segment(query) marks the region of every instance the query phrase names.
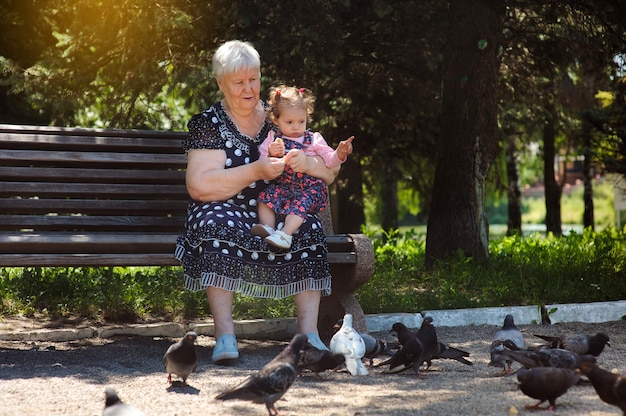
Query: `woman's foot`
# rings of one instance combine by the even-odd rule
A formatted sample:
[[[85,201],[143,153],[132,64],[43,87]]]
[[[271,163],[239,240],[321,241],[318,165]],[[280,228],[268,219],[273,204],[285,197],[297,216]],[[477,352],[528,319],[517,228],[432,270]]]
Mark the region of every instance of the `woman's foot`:
[[[278,230],[272,234],[268,236],[264,239],[267,243],[275,247],[283,249],[290,249],[292,242],[292,236],[288,235],[282,231]]]
[[[220,361],[237,359],[239,356],[237,345],[237,341],[235,336],[231,334],[224,334],[217,339],[215,348],[214,348],[212,356],[212,360],[215,362],[220,362]]]
[[[309,333],[307,334],[306,334],[308,339],[308,343],[315,348],[319,350],[324,350],[329,351],[329,350],[326,346],[321,340],[318,334],[314,333]]]

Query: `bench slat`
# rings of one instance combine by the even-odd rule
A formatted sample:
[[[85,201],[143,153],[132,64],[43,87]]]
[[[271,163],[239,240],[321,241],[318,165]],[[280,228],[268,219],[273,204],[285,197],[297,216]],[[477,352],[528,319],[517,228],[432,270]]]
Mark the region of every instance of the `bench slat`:
[[[117,266],[121,265],[126,266],[180,266],[179,261],[175,259],[173,252],[169,253],[143,253],[139,256],[135,254],[126,254],[122,253],[114,254],[77,254],[73,253],[65,254],[0,254],[0,267],[94,267]],[[331,264],[356,263],[356,257],[355,253],[328,253],[328,259]]]
[[[0,230],[12,230],[31,229],[39,231],[47,230],[52,231],[60,231],[69,229],[87,231],[111,231],[116,230],[125,231],[151,231],[156,229],[182,232],[185,217],[127,216],[113,215],[115,216],[85,216],[49,215],[45,216],[21,215],[2,215],[0,218]]]
[[[178,216],[184,216],[186,212],[187,200],[96,200],[74,199],[27,199],[11,198],[9,199],[0,199],[0,214],[26,214],[71,213],[76,214],[77,212],[88,215],[92,214],[109,215],[152,215],[159,214],[163,216],[174,213]]]
[[[112,183],[143,183],[166,184],[185,184],[185,172],[182,170],[141,170],[119,169],[93,169],[71,168],[47,167],[32,167],[0,166],[0,176],[4,181],[19,182],[65,182]]]
[[[179,169],[185,167],[186,163],[186,158],[183,153],[177,154],[135,153],[107,152],[79,152],[57,151],[29,150],[18,150],[4,149],[0,154],[0,164],[10,165],[48,164],[52,165],[73,166],[71,165],[84,166],[85,164],[102,165],[114,165],[119,167],[128,166],[135,166],[144,168],[149,167],[170,167]]]
[[[0,182],[0,196],[10,197],[15,196],[25,197],[66,198],[78,198],[89,196],[96,198],[131,199],[170,199],[185,200],[189,197],[186,188],[182,185],[135,184],[108,184],[86,183],[58,183],[36,182]]]

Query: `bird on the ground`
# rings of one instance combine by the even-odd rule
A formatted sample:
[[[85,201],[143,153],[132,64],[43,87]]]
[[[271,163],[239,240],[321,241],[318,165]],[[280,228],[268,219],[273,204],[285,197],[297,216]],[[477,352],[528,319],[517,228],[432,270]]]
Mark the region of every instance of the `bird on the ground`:
[[[332,337],[329,343],[330,351],[336,354],[342,354],[345,358],[345,365],[351,375],[369,375],[367,368],[363,364],[362,359],[365,355],[366,350],[365,343],[359,332],[352,327],[352,314],[344,314],[343,323],[340,329]]]
[[[505,350],[500,353],[526,367],[532,368],[537,367],[551,367],[571,369],[574,370],[579,367],[582,363],[587,362],[596,363],[596,357],[590,354],[584,355],[580,355],[564,349],[540,349],[532,350],[528,349],[513,351]]]
[[[610,346],[609,337],[606,333],[600,332],[594,335],[584,334],[573,334],[565,336],[552,336],[535,334],[535,336],[549,342],[548,346],[552,348],[560,348],[575,352],[581,355],[590,354],[596,356],[596,357],[600,355],[606,346]]]
[[[332,370],[345,363],[345,357],[341,354],[336,354],[326,350],[319,350],[307,344],[302,351],[298,363],[298,372],[300,373],[306,369],[314,373],[320,378],[323,378],[318,374],[327,370]]]
[[[395,346],[390,344],[385,340],[376,338],[371,335],[367,333],[359,332],[359,334],[362,338],[365,344],[366,350],[363,359],[369,361],[369,366],[372,367],[374,358],[376,358],[382,355],[391,355],[391,351]],[[339,319],[334,326],[335,331],[339,330],[343,324],[343,319]]]
[[[618,374],[614,374],[591,363],[582,363],[579,368],[581,373],[589,379],[600,399],[606,403],[620,408],[625,416],[626,414],[626,377]]]
[[[417,332],[411,330],[404,324],[400,322],[397,322],[392,325],[392,328],[390,332],[395,333],[399,343],[402,345],[406,344],[410,339],[417,335]]]
[[[395,323],[392,327],[392,331],[396,332],[399,340],[402,345],[390,359],[385,362],[389,364],[389,368],[384,371],[386,373],[397,373],[412,367],[417,376],[421,378],[423,377],[419,370],[422,364],[427,361],[432,359],[434,354],[438,347],[436,331],[432,324],[433,320],[432,317],[425,317],[419,331],[412,337],[408,336],[410,331],[403,324]]]
[[[434,353],[431,359],[426,361],[427,365],[427,370],[431,365],[431,360],[440,359],[450,359],[455,360],[467,365],[473,365],[473,363],[465,358],[470,356],[470,353],[450,346],[440,341],[439,340]],[[417,332],[414,332],[408,328],[401,322],[397,322],[392,325],[391,332],[395,333],[400,344],[404,344],[412,337],[417,336]]]
[[[216,400],[243,400],[250,401],[254,403],[265,404],[270,416],[278,415],[278,412],[275,406],[275,402],[283,396],[292,385],[297,376],[299,358],[302,350],[308,339],[305,334],[296,334],[289,343],[277,356],[255,373],[246,378],[242,383],[216,396]]]
[[[556,399],[566,393],[568,389],[577,383],[580,378],[580,374],[574,370],[554,367],[537,367],[535,368],[520,368],[517,372],[517,378],[520,383],[519,388],[526,395],[532,398],[539,400],[539,402],[533,405],[525,406],[529,409],[536,409],[547,400],[550,403],[546,410],[550,411],[556,409]]]
[[[427,362],[430,368],[430,363],[438,349],[439,344],[437,336],[435,327],[433,325],[433,318],[427,315],[423,320],[420,328],[417,333],[417,337],[421,340],[423,348],[423,356],[424,362]]]
[[[198,361],[198,356],[195,346],[195,342],[197,338],[197,333],[190,331],[185,334],[182,340],[169,346],[163,357],[163,363],[168,375],[167,381],[172,385],[172,373],[182,379],[183,385],[187,385],[186,381],[190,374],[197,369]]]
[[[366,348],[364,359],[368,359],[370,368],[373,366],[373,360],[378,357],[382,355],[391,355],[393,349],[399,346],[391,344],[385,340],[376,338],[368,334],[364,333],[360,333],[360,334],[364,341]]]
[[[491,366],[503,368],[504,374],[510,374],[511,370],[512,360],[501,353],[504,351],[514,349],[523,349],[525,345],[523,335],[515,325],[513,315],[507,314],[504,319],[503,326],[494,334],[490,348],[490,361],[487,365]]]
[[[103,416],[146,416],[143,412],[137,408],[128,404],[122,402],[117,393],[113,388],[107,387],[105,390],[105,405],[103,413]]]
[[[439,359],[448,359],[455,360],[461,363],[468,365],[473,365],[473,363],[465,358],[469,357],[471,353],[450,346],[439,341],[437,347],[432,357],[432,360]],[[431,361],[427,359],[427,370],[431,365]]]

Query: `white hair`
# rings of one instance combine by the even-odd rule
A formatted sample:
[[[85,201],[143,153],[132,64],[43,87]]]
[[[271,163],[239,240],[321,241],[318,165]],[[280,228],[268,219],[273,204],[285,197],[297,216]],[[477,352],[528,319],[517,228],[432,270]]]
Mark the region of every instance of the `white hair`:
[[[224,75],[238,72],[242,70],[256,69],[260,69],[260,57],[258,52],[250,43],[237,40],[233,40],[224,43],[218,48],[212,58],[213,72],[216,78],[220,78]]]

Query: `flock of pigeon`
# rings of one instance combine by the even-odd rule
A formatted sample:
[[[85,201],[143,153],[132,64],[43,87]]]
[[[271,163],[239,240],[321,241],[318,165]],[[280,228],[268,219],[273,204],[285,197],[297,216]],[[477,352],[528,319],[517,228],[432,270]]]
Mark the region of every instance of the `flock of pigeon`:
[[[471,353],[447,345],[438,340],[432,317],[425,317],[418,331],[412,331],[400,322],[393,324],[391,331],[397,338],[397,343],[392,343],[355,330],[352,326],[352,316],[348,314],[337,324],[338,329],[330,341],[330,351],[317,349],[308,344],[306,334],[297,334],[275,358],[234,387],[217,395],[215,400],[242,400],[265,405],[270,416],[279,415],[275,404],[288,390],[296,379],[306,369],[322,379],[321,373],[330,370],[338,370],[345,367],[352,376],[365,376],[375,367],[384,367],[382,373],[395,374],[411,368],[418,378],[424,378],[423,372],[430,368],[432,360],[441,359],[455,360],[466,365],[474,365],[467,359]],[[597,358],[609,342],[607,334],[586,335],[580,334],[557,337],[538,335],[545,343],[527,348],[523,336],[515,325],[513,315],[506,315],[502,328],[494,334],[490,350],[490,366],[502,368],[504,374],[512,374],[512,363],[516,362],[523,366],[516,371],[520,389],[525,395],[540,401],[527,408],[537,408],[544,402],[549,401],[548,411],[556,408],[556,399],[563,395],[584,376],[588,378],[602,401],[618,407],[626,414],[626,378],[601,368],[596,364]],[[163,363],[168,376],[168,382],[172,384],[172,375],[179,377],[185,387],[187,379],[197,368],[198,358],[195,346],[197,335],[189,331],[182,340],[169,346],[163,358]],[[104,416],[132,416],[145,415],[140,410],[120,400],[115,390],[108,387],[105,391],[105,403]],[[382,356],[390,357],[374,366],[373,359]]]
[[[506,374],[512,373],[511,365],[514,361],[524,366],[516,371],[520,389],[525,395],[540,401],[527,408],[537,408],[547,400],[549,404],[546,410],[553,410],[556,406],[556,399],[565,394],[569,388],[578,383],[583,375],[589,379],[600,399],[609,404],[619,407],[626,416],[626,378],[601,368],[597,364],[597,358],[609,343],[609,336],[601,332],[594,335],[582,334],[574,334],[555,337],[535,334],[536,337],[543,339],[546,343],[526,348],[523,335],[516,326],[512,315],[506,315],[502,328],[495,333],[490,349],[490,366],[501,367]]]

